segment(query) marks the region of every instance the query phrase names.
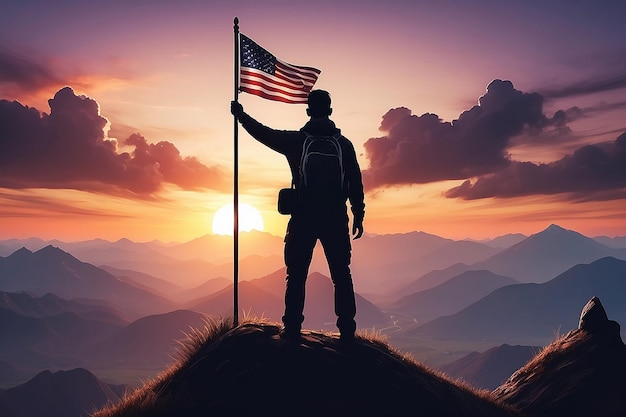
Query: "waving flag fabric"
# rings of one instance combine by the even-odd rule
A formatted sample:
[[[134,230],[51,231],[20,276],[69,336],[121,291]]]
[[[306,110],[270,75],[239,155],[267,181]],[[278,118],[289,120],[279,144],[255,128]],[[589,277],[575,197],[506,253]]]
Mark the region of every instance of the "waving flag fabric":
[[[316,68],[292,65],[279,59],[244,35],[240,33],[240,81],[239,90],[271,100],[297,104],[302,103],[307,103],[307,96],[315,83],[321,71]]]

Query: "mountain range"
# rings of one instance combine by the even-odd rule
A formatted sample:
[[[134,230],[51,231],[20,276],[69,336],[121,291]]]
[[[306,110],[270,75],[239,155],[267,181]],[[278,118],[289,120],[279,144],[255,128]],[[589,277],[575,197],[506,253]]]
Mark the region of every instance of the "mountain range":
[[[74,313],[86,319],[90,319],[122,325],[127,324],[126,320],[120,316],[116,310],[94,300],[90,301],[84,299],[80,301],[63,299],[52,293],[48,293],[40,297],[30,295],[24,292],[18,293],[13,293],[0,291],[0,310],[10,310],[21,315],[36,318],[40,318],[49,317],[65,313]]]
[[[0,379],[0,386],[21,381],[28,375],[41,370],[88,366],[92,369],[142,369],[153,371],[171,362],[178,340],[184,340],[193,329],[202,329],[209,315],[214,319],[232,316],[233,291],[231,282],[225,288],[206,296],[196,290],[189,298],[196,297],[182,305],[156,294],[148,285],[152,282],[163,283],[132,271],[123,271],[124,276],[117,277],[102,269],[80,261],[58,248],[47,246],[34,253],[23,248],[0,260],[0,288],[21,292],[0,291],[0,362],[6,368],[6,379]],[[284,268],[267,276],[239,283],[240,307],[244,314],[280,320],[283,308]],[[320,329],[334,329],[333,287],[329,278],[317,273],[311,273],[308,283],[307,326]],[[359,310],[357,318],[365,327],[387,322],[387,317],[376,306],[357,295]],[[55,288],[68,299],[46,292]],[[137,284],[139,274],[143,281]]]
[[[626,260],[626,249],[615,249],[602,244],[577,232],[565,229],[553,224],[543,231],[531,236],[483,261],[473,264],[473,268],[483,268],[495,273],[511,277],[523,282],[532,282],[541,283],[553,278],[576,264],[592,262],[600,258],[610,256]]]
[[[183,287],[187,289],[201,285],[211,279],[227,276],[232,277],[233,266],[232,257],[232,237],[216,235],[208,235],[190,242],[168,245],[157,242],[138,243],[125,239],[112,242],[101,239],[79,242],[44,241],[36,238],[19,240],[13,239],[0,242],[0,256],[11,254],[22,247],[37,252],[47,246],[55,247],[71,254],[82,261],[99,267],[112,269],[136,276],[140,273],[147,274],[154,285],[163,287],[163,283],[158,284],[157,280],[166,281],[173,285]],[[267,233],[255,231],[241,234],[241,239],[239,262],[239,272],[241,280],[255,278],[280,268],[282,264],[282,239]],[[255,253],[254,247],[259,248]]]
[[[366,235],[353,243],[352,270],[357,291],[364,295],[378,296],[402,293],[405,286],[412,284],[434,270],[444,270],[456,264],[466,264],[468,269],[483,269],[524,282],[543,282],[579,263],[585,263],[607,256],[626,259],[626,243],[620,238],[597,237],[593,239],[555,225],[551,225],[544,230],[528,237],[518,234],[502,236],[486,241],[452,240],[421,232],[381,235]],[[104,266],[144,273],[182,287],[192,288],[218,277],[232,277],[232,237],[217,235],[207,235],[185,243],[133,242],[125,238],[112,243],[101,239],[79,242],[44,241],[39,238],[0,240],[0,256],[6,256],[23,247],[35,252],[48,245],[56,246],[83,261],[100,267]],[[240,233],[239,276],[241,280],[250,280],[269,274],[282,267],[283,238],[264,232],[253,231]],[[310,271],[329,275],[326,263],[318,245]],[[454,275],[464,272],[457,269]]]
[[[126,371],[132,369],[124,383],[129,383],[137,375],[147,376],[172,363],[180,341],[184,341],[197,329],[203,329],[207,321],[207,317],[201,313],[183,310],[178,310],[167,313],[143,317],[135,321],[113,323],[83,318],[79,315],[71,312],[61,313],[39,318],[26,316],[4,308],[0,310],[0,333],[4,336],[0,340],[0,387],[9,387],[24,381],[37,372],[48,369],[69,369],[77,367]],[[136,377],[135,382],[139,381],[140,377]]]
[[[172,302],[151,292],[126,283],[107,272],[88,263],[81,261],[58,248],[51,246],[47,246],[35,252],[22,248],[5,258],[0,258],[0,290],[8,292],[27,292],[37,296],[51,293],[66,299],[98,299],[116,306],[117,310],[136,318],[144,314],[151,314],[171,310],[174,306]]]
[[[409,315],[418,322],[428,321],[438,317],[452,314],[459,311],[482,298],[498,288],[513,284],[520,283],[511,278],[498,275],[486,270],[470,270],[457,275],[434,287],[408,295],[404,296],[385,308],[388,310]]]
[[[425,290],[441,284],[453,277],[469,270],[487,270],[495,274],[509,277],[522,282],[532,282],[541,283],[553,278],[560,273],[580,263],[588,263],[603,257],[613,257],[626,260],[626,247],[611,247],[573,231],[567,230],[553,224],[542,231],[517,242],[508,247],[502,248],[495,254],[483,260],[473,263],[454,262],[443,268],[436,268],[417,278],[405,284],[395,291],[394,295],[409,294]]]
[[[495,343],[525,343],[535,340],[540,346],[548,343],[564,330],[575,326],[575,313],[585,301],[594,296],[600,297],[608,312],[619,321],[626,322],[626,306],[623,301],[623,296],[626,292],[626,261],[610,257],[606,257],[587,264],[580,264],[573,267],[549,281],[541,284],[531,283],[511,285],[499,288],[457,313],[437,318],[427,323],[406,330],[406,333],[414,337],[453,339],[489,340]]]
[[[0,241],[0,290],[0,387],[11,387],[46,369],[71,369],[79,367],[119,369],[121,375],[135,365],[134,375],[152,376],[156,369],[171,363],[174,347],[190,328],[202,328],[208,315],[210,320],[232,317],[233,300],[232,263],[228,237],[206,236],[185,244],[156,242],[138,243],[123,239],[114,243],[101,240],[68,243],[36,239]],[[619,239],[591,238],[553,225],[532,236],[511,235],[484,242],[454,241],[419,232],[393,235],[368,235],[353,244],[353,273],[357,295],[357,323],[360,329],[372,329],[386,334],[391,342],[402,348],[414,344],[430,346],[459,340],[462,347],[455,352],[455,359],[469,353],[475,341],[497,347],[503,345],[546,346],[562,331],[572,327],[581,303],[595,294],[603,299],[608,312],[621,322],[626,316],[619,297],[625,289],[619,277],[624,275],[625,250]],[[246,242],[261,242],[263,249],[258,255],[246,247],[239,289],[240,314],[244,317],[262,317],[279,322],[283,307],[285,273],[282,264],[282,238],[254,231]],[[335,332],[331,282],[324,270],[324,258],[319,255],[310,268],[304,328]],[[541,265],[548,271],[559,271],[551,277],[534,265]],[[409,349],[413,353],[423,348]]]

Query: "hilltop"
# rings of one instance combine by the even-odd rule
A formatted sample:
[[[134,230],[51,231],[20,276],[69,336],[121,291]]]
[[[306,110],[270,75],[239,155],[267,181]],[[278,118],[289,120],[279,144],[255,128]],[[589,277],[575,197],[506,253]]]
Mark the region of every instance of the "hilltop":
[[[359,335],[354,343],[342,343],[336,334],[306,331],[299,341],[282,340],[279,335],[280,326],[276,323],[251,320],[236,327],[224,322],[217,322],[193,334],[180,352],[180,360],[173,366],[113,406],[95,413],[92,417],[144,417],[224,415],[322,416],[398,416],[402,415],[457,416],[547,417],[555,415],[608,417],[626,414],[626,379],[626,347],[621,339],[619,323],[609,320],[599,298],[593,297],[583,308],[578,327],[547,346],[494,391],[479,390],[459,381],[454,381],[400,353],[376,336]]]
[[[474,390],[468,386],[452,382],[443,375],[420,364],[396,351],[385,342],[372,336],[359,335],[354,343],[342,343],[336,334],[306,331],[299,341],[282,340],[279,335],[280,325],[271,322],[249,321],[235,328],[225,323],[216,323],[195,335],[182,351],[180,362],[113,407],[96,413],[94,417],[157,416],[253,415],[292,416],[386,416],[415,415],[503,417],[517,416],[512,409],[499,403],[487,392]]]

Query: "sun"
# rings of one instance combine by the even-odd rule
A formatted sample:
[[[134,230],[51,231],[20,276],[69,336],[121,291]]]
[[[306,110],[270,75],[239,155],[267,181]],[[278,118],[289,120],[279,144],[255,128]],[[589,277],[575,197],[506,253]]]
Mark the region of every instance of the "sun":
[[[246,231],[248,232],[253,230],[264,231],[264,224],[260,211],[248,204],[244,203],[239,203],[239,209],[238,213],[239,219],[239,231]],[[234,226],[233,223],[233,204],[232,203],[222,207],[215,212],[213,219],[212,226],[213,234],[222,235],[232,235]]]

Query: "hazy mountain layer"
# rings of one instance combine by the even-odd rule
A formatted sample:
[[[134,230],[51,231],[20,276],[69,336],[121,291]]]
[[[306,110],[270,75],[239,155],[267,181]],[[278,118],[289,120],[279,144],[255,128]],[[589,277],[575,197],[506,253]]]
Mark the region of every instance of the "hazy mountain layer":
[[[506,381],[513,373],[524,365],[538,353],[543,349],[540,347],[535,347],[504,344],[499,346],[489,349],[481,353],[477,352],[473,352],[460,359],[448,364],[439,367],[439,369],[452,378],[458,378],[469,383],[478,388],[493,390]]]
[[[442,316],[453,314],[482,298],[498,288],[513,284],[520,283],[512,278],[497,275],[485,270],[464,272],[435,287],[416,293],[404,296],[387,307],[390,310],[408,314],[420,322],[427,321]]]
[[[524,284],[512,285],[500,288],[459,312],[452,315],[438,318],[421,326],[406,331],[409,335],[430,338],[488,340],[498,343],[514,344],[519,343],[544,345],[554,340],[556,336],[576,327],[576,314],[589,298],[597,296],[602,298],[607,309],[617,320],[626,321],[626,306],[623,301],[623,294],[626,294],[626,261],[610,258],[603,258],[592,263],[577,265],[552,280],[542,284]]]
[[[0,390],[0,414],[4,417],[74,417],[85,416],[109,403],[116,403],[124,395],[124,387],[106,384],[97,378],[90,372],[81,368],[77,368],[67,371],[59,371],[55,372],[43,371],[24,384],[7,390]]]

